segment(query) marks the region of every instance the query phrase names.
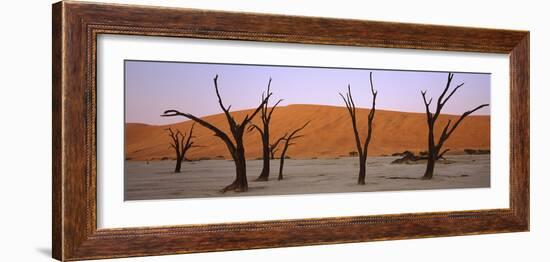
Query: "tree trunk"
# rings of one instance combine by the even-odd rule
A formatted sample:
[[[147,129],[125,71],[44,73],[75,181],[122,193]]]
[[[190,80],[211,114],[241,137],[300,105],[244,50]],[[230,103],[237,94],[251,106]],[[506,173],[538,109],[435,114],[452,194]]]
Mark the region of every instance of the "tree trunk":
[[[434,126],[444,107],[447,102],[464,83],[458,85],[446,96],[454,76],[454,74],[449,72],[446,85],[443,91],[437,100],[436,111],[432,114],[430,107],[433,98],[427,99],[426,96],[427,91],[421,91],[422,98],[424,103],[427,119],[427,123],[429,131],[428,136],[428,161],[425,173],[422,179],[424,180],[428,180],[432,179],[434,170],[435,164],[438,159],[443,158],[443,156],[449,149],[444,150],[440,155],[439,151],[443,148],[445,142],[465,118],[476,111],[490,105],[488,104],[483,104],[471,110],[464,112],[456,122],[451,126],[451,120],[449,119],[443,129],[436,144],[434,137]]]
[[[358,185],[365,185],[366,171],[366,155],[361,154],[359,157],[360,168],[359,170],[358,181]]]
[[[434,170],[435,164],[436,161],[434,157],[430,156],[428,158],[427,167],[424,175],[422,178],[423,180],[427,180],[432,179]]]
[[[181,166],[183,158],[182,158],[178,156],[177,158],[176,156],[176,162],[177,160],[175,170],[174,172],[177,173],[181,173]]]
[[[182,116],[190,119],[208,129],[214,132],[216,136],[222,140],[226,145],[232,156],[236,167],[236,178],[232,183],[221,190],[221,192],[225,192],[231,190],[238,192],[244,192],[248,190],[248,186],[246,174],[246,168],[245,149],[243,143],[243,134],[253,118],[264,108],[272,94],[269,90],[269,83],[268,86],[268,91],[266,95],[262,97],[262,101],[258,107],[250,115],[246,115],[243,120],[238,124],[229,111],[230,107],[225,107],[219,92],[217,81],[219,75],[216,75],[213,80],[217,98],[218,98],[218,104],[224,113],[228,123],[234,142],[228,134],[210,123],[192,114],[180,112],[176,110],[165,110],[162,117]]]
[[[280,159],[280,166],[279,171],[278,180],[282,180],[283,178],[283,169],[285,157],[283,154]]]
[[[434,137],[434,123],[429,121],[428,126],[429,131],[428,134],[428,161],[425,172],[424,176],[421,178],[424,180],[428,180],[432,178],[435,165],[435,160],[436,162],[438,152],[436,152]]]
[[[375,115],[376,109],[376,104],[377,90],[375,92],[372,77],[372,72],[370,72],[370,82],[371,92],[373,97],[371,110],[370,108],[369,112],[367,125],[367,134],[363,143],[363,146],[362,144],[357,124],[356,108],[351,91],[350,85],[348,83],[348,91],[345,97],[341,92],[340,94],[346,105],[346,107],[350,116],[352,124],[356,146],[357,152],[359,156],[359,172],[357,181],[358,185],[365,185],[366,173],[366,161],[368,149],[369,144],[372,137],[373,127],[373,120]]]
[[[243,154],[239,159],[235,161],[236,169],[236,178],[235,182],[237,183],[235,191],[238,192],[246,192],[248,189],[247,177],[246,172],[246,162]]]
[[[282,180],[283,178],[283,172],[284,162],[286,157],[286,153],[288,148],[288,140],[287,140],[281,154],[280,158],[280,162],[279,173],[278,180]]]
[[[228,191],[242,192],[246,192],[248,189],[247,177],[246,172],[246,161],[244,151],[244,147],[239,147],[236,152],[232,155],[235,164],[236,170],[236,177],[234,181],[229,185],[220,191],[224,193]]]
[[[269,134],[269,127],[266,125],[264,125],[262,140],[263,148],[263,166],[262,171],[260,175],[256,180],[257,181],[267,181],[269,180],[270,170],[270,155]]]

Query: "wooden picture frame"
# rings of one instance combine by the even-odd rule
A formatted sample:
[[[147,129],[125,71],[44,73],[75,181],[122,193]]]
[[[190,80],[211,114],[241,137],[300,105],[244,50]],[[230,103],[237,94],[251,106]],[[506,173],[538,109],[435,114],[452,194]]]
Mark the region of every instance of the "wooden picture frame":
[[[53,225],[52,241],[54,258],[65,261],[74,260],[174,254],[198,252],[341,243],[525,231],[529,231],[529,32],[490,29],[305,17],[210,11],[188,9],[73,2],[58,2],[53,5],[53,45],[52,49],[53,75],[53,120],[53,171]],[[304,219],[257,222],[112,229],[98,229],[96,211],[96,41],[99,34],[139,35],[314,44],[493,53],[509,54],[510,61],[510,207],[505,209],[493,209],[470,211],[442,212]]]

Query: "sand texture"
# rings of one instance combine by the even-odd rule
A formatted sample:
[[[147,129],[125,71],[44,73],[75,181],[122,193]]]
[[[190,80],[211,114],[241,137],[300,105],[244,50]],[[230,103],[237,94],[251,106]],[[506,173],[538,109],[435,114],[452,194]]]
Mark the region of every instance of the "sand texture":
[[[290,148],[287,155],[297,159],[345,157],[356,150],[349,115],[344,107],[309,105],[290,105],[275,109],[271,123],[270,130],[272,141],[283,135],[289,130],[301,127],[307,120],[312,122],[301,132],[305,136],[296,141],[296,145]],[[422,113],[411,113],[377,110],[374,121],[374,133],[369,149],[369,155],[373,156],[388,155],[406,150],[410,150],[414,152],[425,151],[427,147],[427,132],[426,115]],[[175,157],[175,153],[169,146],[169,138],[165,129],[169,127],[177,128],[184,132],[188,131],[193,122],[183,117],[174,117],[183,121],[173,125],[157,126],[127,123],[125,131],[125,157],[129,160],[149,160]],[[468,116],[445,144],[446,148],[451,149],[451,153],[459,153],[468,148],[477,149],[490,149],[490,120],[489,116]],[[229,154],[225,145],[221,140],[213,136],[213,132],[201,126],[195,125],[196,144],[204,147],[190,149],[186,158],[191,159],[229,159]],[[250,132],[245,134],[246,159],[255,159],[261,157],[261,141],[258,132]],[[229,130],[224,114],[218,114],[204,117],[204,119],[225,131]],[[357,108],[357,118],[359,131],[362,135],[366,134],[368,110]],[[448,119],[455,120],[459,117],[441,114],[436,127],[436,135],[439,135],[444,125]],[[233,112],[236,119],[240,119],[251,112],[251,110]],[[260,121],[258,117],[254,121]]]
[[[292,159],[285,159],[284,180],[277,181],[279,160],[271,160],[271,181],[263,182],[252,181],[260,174],[262,161],[256,160],[247,161],[247,176],[249,180],[249,191],[241,193],[228,192],[223,194],[218,191],[233,181],[235,177],[234,162],[227,160],[208,160],[188,162],[183,162],[182,173],[173,173],[175,161],[126,161],[125,192],[125,200],[196,198],[231,196],[245,196],[299,194],[357,192],[410,190],[427,189],[476,188],[490,186],[490,155],[448,155],[447,161],[437,162],[433,180],[421,180],[425,167],[425,163],[420,162],[416,164],[389,164],[398,157],[369,157],[368,161],[366,185],[357,185],[358,159],[350,157],[331,159],[312,159],[308,160]]]

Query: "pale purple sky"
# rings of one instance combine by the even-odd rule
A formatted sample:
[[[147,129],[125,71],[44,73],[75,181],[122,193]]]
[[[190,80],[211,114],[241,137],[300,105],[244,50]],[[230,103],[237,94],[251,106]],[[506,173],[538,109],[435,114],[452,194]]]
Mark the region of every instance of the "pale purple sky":
[[[447,72],[402,71],[392,70],[358,69],[249,65],[216,64],[172,62],[138,61],[127,60],[125,64],[125,115],[127,123],[167,124],[182,121],[182,118],[164,118],[159,116],[167,109],[174,109],[202,116],[220,113],[213,83],[214,75],[219,74],[218,83],[220,92],[226,106],[231,105],[231,111],[256,108],[271,76],[272,79],[271,89],[273,93],[273,101],[284,99],[280,106],[292,104],[311,104],[341,106],[345,105],[338,93],[347,91],[347,85],[350,84],[355,103],[358,108],[370,108],[372,101],[369,80],[369,72],[373,72],[374,87],[378,92],[377,109],[411,112],[425,112],[420,90],[427,90],[427,97],[434,97],[434,102],[444,88],[447,80]],[[450,114],[460,114],[481,104],[490,103],[490,74],[468,73],[455,73],[451,88],[463,82],[465,83],[445,106],[443,113]],[[488,115],[491,107],[486,107],[474,113],[480,115]]]

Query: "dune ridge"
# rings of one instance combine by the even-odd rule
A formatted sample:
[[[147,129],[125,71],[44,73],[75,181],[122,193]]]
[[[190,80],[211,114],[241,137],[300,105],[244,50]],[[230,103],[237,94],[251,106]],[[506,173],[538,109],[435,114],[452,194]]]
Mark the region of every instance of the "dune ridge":
[[[350,119],[345,107],[299,104],[277,107],[273,114],[270,130],[272,140],[276,139],[292,129],[299,127],[309,120],[310,124],[302,131],[304,137],[296,140],[296,144],[289,149],[287,155],[293,158],[305,159],[310,158],[330,158],[348,156],[356,150]],[[427,127],[425,114],[382,110],[377,110],[374,121],[374,130],[368,154],[372,156],[386,155],[407,150],[418,152],[427,150]],[[189,131],[193,121],[180,117],[182,122],[174,124],[157,126],[138,123],[125,123],[125,156],[127,160],[151,160],[167,158],[172,158],[176,155],[169,146],[169,138],[165,129],[169,127],[179,129],[183,134]],[[490,116],[474,116],[466,118],[447,142],[444,147],[450,149],[452,153],[459,153],[468,148],[475,149],[490,149]],[[209,130],[197,124],[194,131],[196,144],[203,146],[189,150],[186,159],[212,159],[219,158],[230,159],[229,154],[223,142]],[[261,157],[262,153],[261,139],[257,131],[245,133],[246,159],[255,159]],[[370,110],[358,108],[357,113],[358,129],[363,138],[366,133],[367,127],[367,117]],[[205,120],[227,132],[228,128],[224,113],[203,117]],[[444,124],[450,119],[456,121],[459,116],[441,114],[436,127],[436,135],[440,134]],[[237,120],[254,111],[253,109],[231,112]],[[257,123],[261,120],[257,116],[252,123]]]

